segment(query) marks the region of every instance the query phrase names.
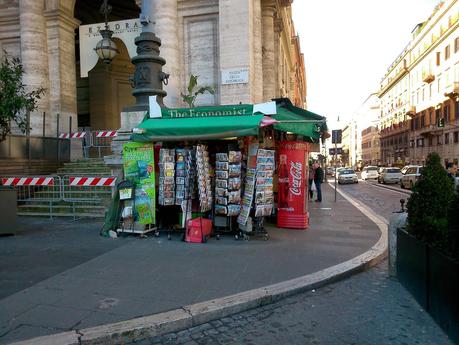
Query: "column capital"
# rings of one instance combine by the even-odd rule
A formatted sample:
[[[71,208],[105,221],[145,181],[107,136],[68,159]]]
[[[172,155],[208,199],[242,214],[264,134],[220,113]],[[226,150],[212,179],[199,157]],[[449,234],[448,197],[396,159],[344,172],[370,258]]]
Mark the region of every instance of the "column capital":
[[[275,4],[268,4],[262,6],[262,16],[265,17],[273,17],[273,19],[275,14],[277,10],[277,9]]]
[[[58,25],[63,28],[65,28],[73,32],[77,28],[78,28],[81,22],[61,9],[56,9],[52,10],[47,10],[42,13],[46,20],[47,26],[48,28],[54,25]]]

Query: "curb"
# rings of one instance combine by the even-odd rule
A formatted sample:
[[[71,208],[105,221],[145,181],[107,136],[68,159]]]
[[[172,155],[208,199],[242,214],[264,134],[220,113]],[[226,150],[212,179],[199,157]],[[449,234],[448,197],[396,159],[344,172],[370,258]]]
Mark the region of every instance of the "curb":
[[[122,344],[126,342],[136,341],[173,332],[176,332],[237,313],[272,303],[293,295],[312,290],[348,277],[375,265],[387,256],[388,240],[387,220],[377,215],[371,210],[340,190],[337,190],[342,196],[379,227],[381,235],[377,243],[366,252],[354,258],[347,261],[314,273],[275,284],[212,300],[186,306],[175,310],[115,323],[30,339],[10,344],[14,345],[86,345],[115,344]]]

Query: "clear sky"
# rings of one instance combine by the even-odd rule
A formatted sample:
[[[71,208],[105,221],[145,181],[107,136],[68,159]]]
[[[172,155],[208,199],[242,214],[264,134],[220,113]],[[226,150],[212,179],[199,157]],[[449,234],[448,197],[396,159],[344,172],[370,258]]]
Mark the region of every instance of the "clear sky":
[[[349,119],[370,94],[378,90],[379,84],[388,67],[409,43],[412,29],[419,23],[425,21],[429,16],[440,0],[293,0],[293,16],[296,30],[300,36],[302,50],[305,56],[308,92],[307,99],[309,110],[327,117],[330,130],[340,128]],[[336,122],[339,115],[340,123]]]

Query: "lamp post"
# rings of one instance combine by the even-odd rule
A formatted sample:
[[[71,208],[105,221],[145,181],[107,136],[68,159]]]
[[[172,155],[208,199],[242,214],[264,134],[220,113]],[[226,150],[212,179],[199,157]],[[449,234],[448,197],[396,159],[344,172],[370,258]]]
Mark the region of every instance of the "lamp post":
[[[112,9],[112,5],[108,5],[108,0],[104,0],[103,4],[101,5],[100,12],[104,14],[105,24],[105,29],[99,31],[102,37],[102,40],[98,42],[94,49],[101,60],[106,64],[110,64],[113,59],[119,52],[115,43],[111,38],[114,32],[110,30],[108,24],[108,16]]]
[[[155,23],[151,21],[149,15],[153,10],[153,0],[142,0],[140,20],[142,27],[142,31],[140,35],[134,39],[137,47],[137,56],[133,57],[131,61],[136,66],[135,74],[129,79],[133,88],[132,94],[136,99],[136,105],[127,108],[128,111],[144,111],[149,109],[149,96],[156,95],[158,104],[163,107],[163,99],[167,94],[163,89],[163,83],[166,84],[170,75],[162,71],[162,66],[166,65],[166,60],[159,55],[160,53],[161,40],[154,34],[154,27]]]

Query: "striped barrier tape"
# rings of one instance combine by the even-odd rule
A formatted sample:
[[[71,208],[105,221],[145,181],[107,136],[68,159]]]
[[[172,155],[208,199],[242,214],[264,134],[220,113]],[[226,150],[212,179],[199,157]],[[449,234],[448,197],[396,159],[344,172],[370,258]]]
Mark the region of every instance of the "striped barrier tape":
[[[63,133],[59,135],[59,138],[64,139],[79,139],[83,138],[86,134],[86,132],[77,132],[75,133]]]
[[[96,137],[100,138],[101,137],[116,137],[117,135],[117,131],[96,131]]]
[[[52,177],[10,177],[8,178],[3,178],[1,179],[2,183],[2,185],[7,186],[54,186],[54,178]]]
[[[71,177],[69,178],[70,186],[111,186],[109,187],[115,186],[116,181],[116,177]]]

